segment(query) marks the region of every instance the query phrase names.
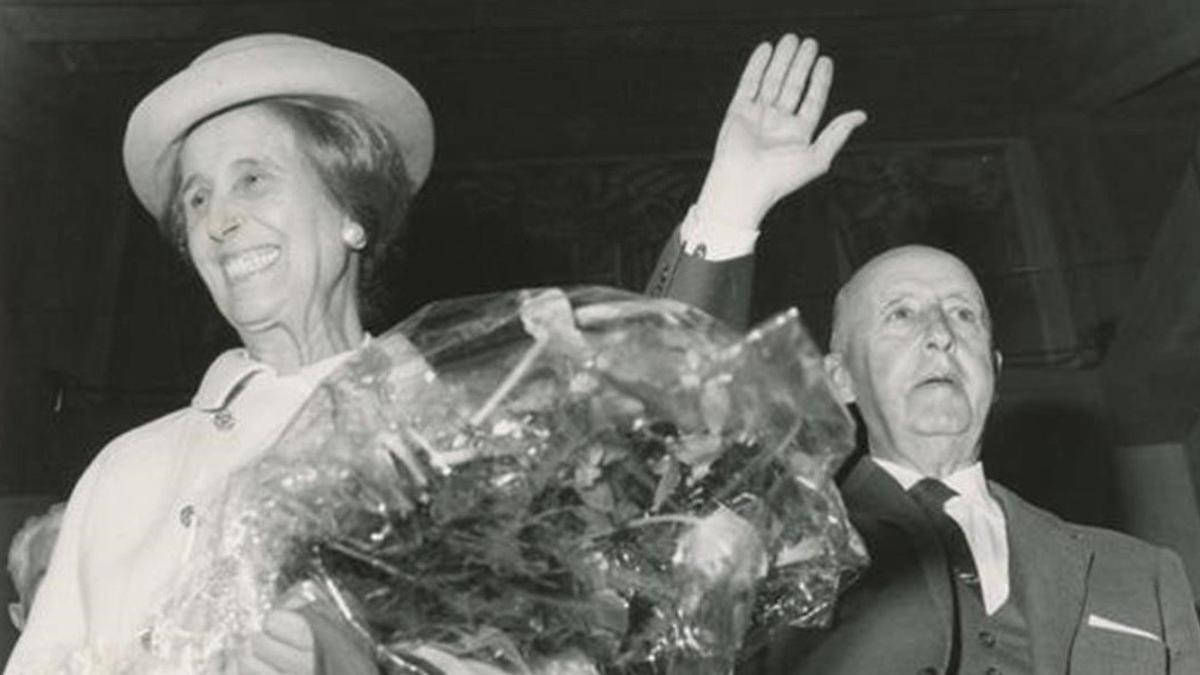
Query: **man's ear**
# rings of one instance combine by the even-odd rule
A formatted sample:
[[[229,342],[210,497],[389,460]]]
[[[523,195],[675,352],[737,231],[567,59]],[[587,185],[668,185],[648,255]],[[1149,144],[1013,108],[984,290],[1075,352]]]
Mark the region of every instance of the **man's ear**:
[[[856,398],[852,381],[841,354],[836,352],[832,352],[824,356],[823,363],[827,379],[835,395],[842,404],[849,404],[855,402]]]

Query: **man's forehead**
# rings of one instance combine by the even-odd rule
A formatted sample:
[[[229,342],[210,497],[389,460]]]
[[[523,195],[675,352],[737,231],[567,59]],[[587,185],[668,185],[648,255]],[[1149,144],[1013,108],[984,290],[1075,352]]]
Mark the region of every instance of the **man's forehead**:
[[[906,295],[921,294],[933,294],[939,297],[959,297],[984,302],[983,294],[974,276],[964,263],[949,253],[926,247],[909,246],[887,252],[870,261],[857,272],[848,284],[850,291],[849,296],[858,302],[869,301],[882,302]]]

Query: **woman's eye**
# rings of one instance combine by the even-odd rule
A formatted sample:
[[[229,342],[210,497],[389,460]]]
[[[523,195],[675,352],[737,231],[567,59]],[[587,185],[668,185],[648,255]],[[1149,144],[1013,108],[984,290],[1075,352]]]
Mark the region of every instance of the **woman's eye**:
[[[262,173],[252,172],[243,175],[240,181],[242,185],[245,189],[253,190],[261,186],[266,181]]]
[[[196,210],[204,206],[207,201],[207,195],[200,191],[197,191],[188,196],[186,200],[186,204],[190,210]]]

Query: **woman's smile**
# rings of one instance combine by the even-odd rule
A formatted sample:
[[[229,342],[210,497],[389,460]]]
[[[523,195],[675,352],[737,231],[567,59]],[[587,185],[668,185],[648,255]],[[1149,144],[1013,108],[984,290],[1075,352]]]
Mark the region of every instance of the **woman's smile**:
[[[238,253],[223,257],[221,263],[223,271],[230,282],[240,282],[271,267],[279,259],[281,251],[279,247],[274,245],[261,245]]]

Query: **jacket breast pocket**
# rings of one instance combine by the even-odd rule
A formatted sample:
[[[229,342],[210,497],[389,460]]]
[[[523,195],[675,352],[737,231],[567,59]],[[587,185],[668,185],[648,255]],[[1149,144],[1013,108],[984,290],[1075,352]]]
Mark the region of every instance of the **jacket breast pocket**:
[[[1085,626],[1080,631],[1071,650],[1069,674],[1074,675],[1150,675],[1167,672],[1167,652],[1164,643],[1144,637]]]

